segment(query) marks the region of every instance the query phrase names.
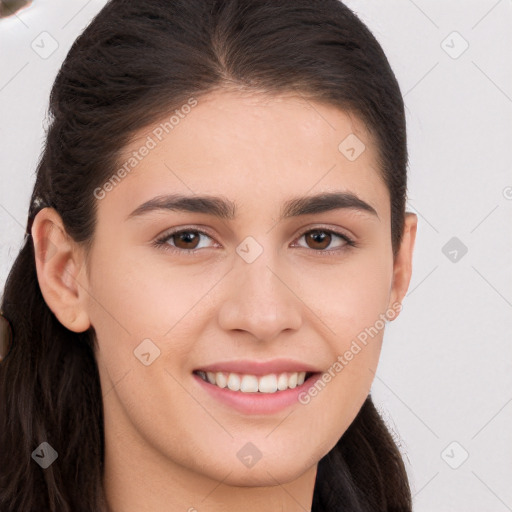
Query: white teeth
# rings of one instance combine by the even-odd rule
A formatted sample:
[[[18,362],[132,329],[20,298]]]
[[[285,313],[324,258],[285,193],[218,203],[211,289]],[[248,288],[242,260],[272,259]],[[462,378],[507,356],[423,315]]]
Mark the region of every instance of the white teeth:
[[[237,391],[240,389],[240,385],[241,383],[240,378],[237,374],[231,373],[230,372],[227,382],[227,386],[230,390]]]
[[[258,380],[256,376],[250,375],[244,375],[241,380],[240,390],[243,392],[257,392],[258,390]]]
[[[227,386],[227,378],[225,374],[221,372],[216,373],[218,374],[214,374],[215,376],[215,380],[213,383],[222,388],[228,387]]]
[[[277,391],[277,378],[275,374],[272,374],[261,377],[259,380],[259,385],[258,387],[260,392],[267,393],[273,393]]]
[[[212,384],[222,388],[226,387],[233,391],[238,391],[246,393],[252,393],[256,392],[265,393],[273,393],[291,388],[292,389],[303,384],[305,380],[306,372],[298,372],[274,374],[270,374],[259,377],[248,374],[242,375],[234,373],[218,372],[207,372],[199,371],[198,373],[203,379]]]
[[[288,388],[288,378],[286,373],[281,373],[283,374],[280,374],[277,380],[277,388],[280,390],[284,390]]]

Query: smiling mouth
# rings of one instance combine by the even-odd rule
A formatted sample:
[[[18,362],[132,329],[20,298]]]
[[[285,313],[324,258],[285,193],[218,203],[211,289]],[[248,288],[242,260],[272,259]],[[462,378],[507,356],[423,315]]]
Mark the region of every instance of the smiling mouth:
[[[243,374],[232,372],[207,372],[200,370],[193,371],[193,373],[209,384],[234,391],[238,391],[244,393],[276,393],[300,386],[311,377],[316,374],[312,372],[288,372],[274,373],[258,376],[250,374]]]

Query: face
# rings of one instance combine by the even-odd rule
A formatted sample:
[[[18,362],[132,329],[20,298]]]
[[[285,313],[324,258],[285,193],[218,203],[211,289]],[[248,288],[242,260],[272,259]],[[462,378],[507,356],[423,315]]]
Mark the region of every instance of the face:
[[[140,132],[123,154],[122,164],[136,153],[145,153],[122,179],[98,192],[97,225],[85,272],[79,276],[87,290],[81,306],[97,335],[97,358],[104,397],[105,428],[122,436],[126,443],[143,445],[162,459],[195,473],[233,485],[252,486],[291,481],[316,464],[336,443],[356,415],[369,392],[380,354],[385,316],[396,318],[402,296],[407,265],[393,266],[390,225],[390,196],[378,172],[376,146],[357,118],[333,107],[291,96],[268,97],[230,92],[216,92],[200,99],[167,134],[158,123]],[[205,382],[197,371],[209,370],[216,384]],[[159,196],[160,207],[140,206]],[[193,200],[176,205],[177,194]],[[250,391],[235,391],[238,384]],[[327,194],[323,201],[312,198]]]

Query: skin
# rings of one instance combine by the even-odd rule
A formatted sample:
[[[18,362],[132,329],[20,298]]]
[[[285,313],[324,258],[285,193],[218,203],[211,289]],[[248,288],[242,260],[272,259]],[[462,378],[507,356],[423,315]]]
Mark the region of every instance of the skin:
[[[253,93],[218,91],[200,99],[197,106],[98,204],[98,221],[90,254],[67,236],[58,213],[49,207],[39,211],[33,225],[38,280],[45,300],[63,325],[78,333],[94,326],[99,346],[97,357],[103,393],[105,420],[105,491],[113,512],[187,510],[297,511],[311,508],[318,461],[333,447],[355,417],[370,390],[381,350],[383,329],[307,404],[298,403],[271,415],[244,415],[209,397],[192,376],[193,370],[215,362],[243,358],[263,360],[285,357],[306,362],[326,372],[350,347],[355,338],[404,297],[409,285],[417,216],[408,212],[398,257],[392,258],[389,193],[378,172],[375,145],[359,119],[336,108],[294,96],[267,97]],[[220,195],[237,203],[239,210],[235,220],[222,220],[203,213],[159,211],[126,221],[128,214],[148,199],[167,193]],[[350,191],[372,206],[379,216],[349,208],[277,221],[283,203],[290,198],[334,191]],[[150,245],[171,228],[186,228],[192,224],[206,229],[209,235],[187,245],[177,237],[168,240],[168,248],[183,251],[178,254]],[[364,142],[366,149],[355,161],[348,160],[337,147],[351,132]],[[148,337],[160,348],[161,355],[146,367],[134,355],[133,350]],[[336,235],[323,243],[302,235],[315,228],[333,229],[352,236],[357,245],[352,248]],[[234,250],[249,235],[263,247],[263,253],[249,265]],[[255,444],[263,457],[250,469],[240,462],[236,452],[248,442]],[[157,122],[126,147],[126,155],[140,147]],[[186,253],[186,248],[196,249],[196,257]]]

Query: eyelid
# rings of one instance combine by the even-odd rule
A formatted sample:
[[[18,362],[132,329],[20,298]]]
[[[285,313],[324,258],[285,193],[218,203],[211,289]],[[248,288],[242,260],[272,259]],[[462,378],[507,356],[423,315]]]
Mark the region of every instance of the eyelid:
[[[342,229],[338,227],[337,228],[319,225],[305,228],[300,231],[300,233],[293,240],[298,240],[308,233],[316,231],[329,233],[342,239],[345,243],[341,247],[333,249],[319,250],[312,249],[307,247],[299,246],[300,247],[307,250],[327,256],[339,254],[348,249],[358,247],[358,243],[356,243],[354,236],[348,234]]]
[[[209,232],[208,228],[204,227],[200,225],[188,225],[181,227],[171,228],[162,234],[157,236],[153,243],[158,246],[159,245],[166,245],[166,241],[172,236],[184,232],[197,232],[207,236],[213,240],[216,241],[214,236]],[[191,252],[198,251],[198,249],[179,249],[171,247],[171,251],[173,249],[179,252]]]
[[[357,237],[348,230],[346,228],[342,228],[338,226],[330,226],[326,224],[316,224],[311,227],[302,228],[297,236],[302,236],[307,233],[311,231],[324,231],[332,233],[343,238],[345,238],[355,243]]]
[[[195,254],[203,249],[182,249],[171,246],[165,243],[172,236],[184,232],[197,232],[209,237],[217,243],[214,236],[209,232],[208,228],[198,225],[185,225],[187,226],[172,228],[164,232],[163,234],[158,236],[153,243],[153,245],[172,252],[186,254]],[[293,243],[304,236],[304,235],[313,231],[323,231],[339,237],[346,242],[342,247],[337,249],[319,250],[312,249],[300,246],[299,247],[319,253],[328,254],[339,252],[346,246],[353,247],[357,246],[354,236],[345,232],[342,228],[336,228],[325,225],[315,225],[311,227],[302,228],[299,234],[295,235]]]

